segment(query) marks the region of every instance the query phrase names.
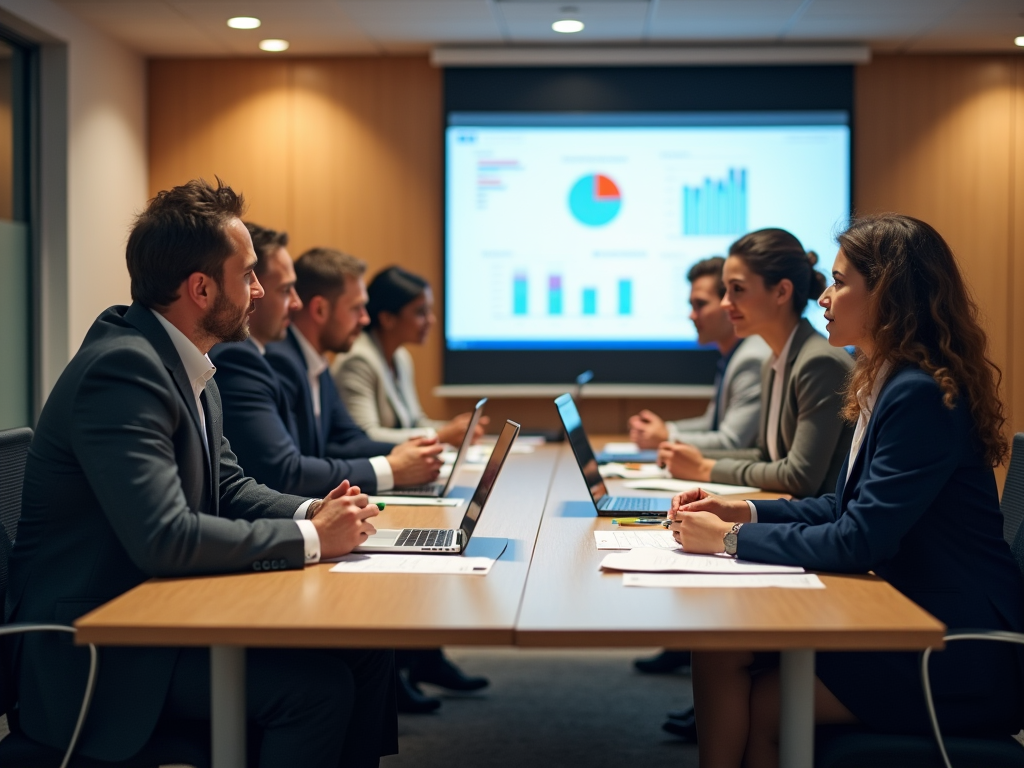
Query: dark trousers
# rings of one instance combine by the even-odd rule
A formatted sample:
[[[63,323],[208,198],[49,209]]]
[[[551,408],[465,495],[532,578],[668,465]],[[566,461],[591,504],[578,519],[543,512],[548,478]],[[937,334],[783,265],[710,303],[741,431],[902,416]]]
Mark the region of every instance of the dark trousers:
[[[263,768],[367,768],[379,766],[379,756],[397,753],[397,717],[395,703],[393,653],[385,650],[249,649],[246,653],[246,698],[248,722],[262,732],[257,760],[250,754],[248,763]],[[175,720],[210,720],[210,671],[209,650],[188,648],[180,651],[163,716]]]

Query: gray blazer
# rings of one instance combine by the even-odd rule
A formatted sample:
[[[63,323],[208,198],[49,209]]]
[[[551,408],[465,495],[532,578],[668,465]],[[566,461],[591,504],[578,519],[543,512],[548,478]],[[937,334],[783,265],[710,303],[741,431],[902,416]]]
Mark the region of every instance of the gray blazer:
[[[299,528],[291,518],[304,498],[279,494],[245,476],[222,433],[222,403],[214,380],[204,390],[209,460],[202,440],[195,400],[185,369],[167,333],[148,309],[135,305],[110,308],[99,316],[47,399],[30,449],[24,482],[23,511],[12,553],[5,614],[8,621],[69,623],[150,578],[304,567],[304,542]],[[79,748],[88,757],[111,761],[125,760],[145,745],[161,712],[178,653],[176,648],[100,648],[98,685]],[[28,636],[9,650],[7,660],[17,672],[22,729],[33,739],[63,750],[74,726],[87,672],[88,652],[49,632]]]
[[[778,439],[779,461],[770,461],[766,442],[768,402],[775,374],[768,359],[762,366],[762,409],[757,447],[746,451],[708,452],[708,458],[719,458],[712,471],[712,482],[755,486],[767,490],[789,493],[797,497],[817,496],[833,490],[852,441],[853,427],[840,417],[846,380],[853,367],[853,359],[844,349],[832,347],[804,318],[799,325],[790,348],[783,390]]]
[[[761,337],[756,335],[741,340],[724,371],[718,400],[719,424],[717,430],[712,431],[716,403],[713,397],[703,416],[667,423],[669,441],[686,443],[702,449],[729,450],[751,448],[755,443],[761,411],[761,367],[772,351]]]

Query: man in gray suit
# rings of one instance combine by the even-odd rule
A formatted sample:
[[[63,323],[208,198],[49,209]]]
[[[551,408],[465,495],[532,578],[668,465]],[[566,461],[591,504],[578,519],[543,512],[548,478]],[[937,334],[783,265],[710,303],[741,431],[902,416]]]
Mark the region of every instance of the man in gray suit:
[[[668,423],[650,410],[643,410],[629,419],[630,439],[642,449],[656,449],[663,441],[682,442],[704,449],[732,450],[754,447],[761,410],[761,367],[772,351],[758,335],[743,339],[737,336],[727,313],[719,304],[726,293],[722,275],[724,258],[712,257],[698,262],[689,270],[687,277],[691,284],[690,302],[692,310],[690,317],[696,328],[700,345],[715,345],[721,353],[715,380],[715,392],[704,414],[698,417]]]
[[[244,201],[228,187],[197,181],[158,194],[136,221],[126,246],[133,305],[112,307],[101,314],[47,399],[30,450],[24,482],[23,513],[11,558],[6,620],[67,623],[152,577],[293,569],[350,551],[374,531],[367,497],[344,482],[322,500],[279,494],[245,476],[222,433],[222,405],[207,353],[216,342],[245,339],[251,307],[264,293],[252,270],[257,258],[241,218]],[[251,650],[247,655],[247,715],[262,731],[259,765],[376,766],[380,755],[396,751],[392,655],[385,651]],[[170,648],[102,648],[95,699],[79,745],[82,755],[108,761],[126,760],[143,748],[160,722],[209,719],[209,663],[205,650]],[[6,660],[17,673],[21,729],[32,739],[62,749],[70,737],[86,675],[87,652],[48,634],[27,637],[8,651]]]

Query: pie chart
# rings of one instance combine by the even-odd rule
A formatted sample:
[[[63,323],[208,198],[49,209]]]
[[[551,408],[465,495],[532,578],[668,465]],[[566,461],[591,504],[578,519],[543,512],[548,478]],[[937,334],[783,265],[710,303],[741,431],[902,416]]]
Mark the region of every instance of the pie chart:
[[[569,194],[569,208],[575,218],[581,223],[588,226],[602,226],[613,220],[619,212],[622,203],[620,190],[611,178],[602,174],[592,174],[581,177],[572,187]]]

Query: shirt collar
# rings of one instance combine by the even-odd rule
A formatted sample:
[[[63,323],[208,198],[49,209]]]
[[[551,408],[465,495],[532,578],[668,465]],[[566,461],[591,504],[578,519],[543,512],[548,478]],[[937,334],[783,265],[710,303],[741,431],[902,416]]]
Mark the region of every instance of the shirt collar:
[[[160,313],[151,309],[152,312],[169,336],[184,366],[186,373],[193,388],[197,395],[203,391],[208,381],[214,376],[216,369],[207,354],[203,354],[188,337],[172,324]]]
[[[328,364],[326,360],[312,345],[298,328],[294,328],[295,334],[301,350],[303,354],[308,372],[311,377],[318,377],[328,368]]]
[[[793,341],[797,331],[800,326],[799,321],[792,331],[779,355],[772,358],[771,365],[777,374],[781,376],[785,369],[786,364]]]
[[[266,347],[253,336],[251,334],[249,338],[256,347],[260,354],[265,356],[266,352]]]
[[[861,413],[869,416],[874,407],[880,392],[892,371],[892,364],[888,361],[884,361],[880,367],[875,377],[871,392],[865,399],[862,392],[858,390],[858,397],[861,407]]]

